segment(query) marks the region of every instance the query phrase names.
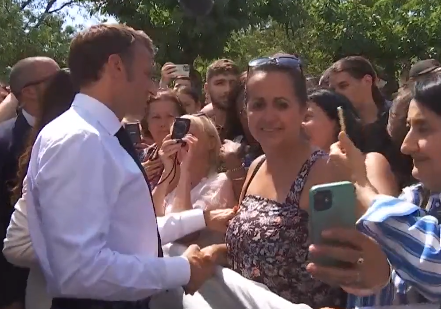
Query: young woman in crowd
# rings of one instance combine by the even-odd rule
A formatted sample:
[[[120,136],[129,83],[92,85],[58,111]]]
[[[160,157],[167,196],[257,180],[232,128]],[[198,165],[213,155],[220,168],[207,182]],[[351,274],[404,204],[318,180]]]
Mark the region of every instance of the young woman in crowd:
[[[48,309],[51,305],[51,299],[47,296],[45,280],[33,251],[27,223],[27,213],[25,199],[21,197],[26,193],[25,178],[33,145],[39,133],[43,128],[47,124],[70,108],[72,102],[78,90],[73,85],[70,78],[70,73],[65,70],[60,70],[49,82],[48,86],[41,99],[41,107],[40,114],[36,117],[36,121],[35,125],[32,129],[25,153],[22,156],[19,161],[18,178],[17,185],[13,190],[13,204],[17,201],[4,244],[4,248],[3,253],[10,263],[23,267],[30,268],[26,292],[26,308],[31,309]]]
[[[151,186],[153,189],[158,182],[163,172],[163,165],[158,155],[158,151],[162,144],[165,137],[170,133],[170,129],[176,117],[183,116],[186,112],[181,102],[172,90],[168,90],[159,92],[149,100],[145,118],[146,120],[143,124],[143,131],[148,131],[155,143],[141,152],[141,163],[142,161]]]
[[[342,107],[345,124],[347,134],[359,149],[363,149],[364,143],[361,124],[351,103],[346,97],[328,89],[321,89],[313,92],[309,95],[309,105],[303,125],[306,134],[312,145],[316,146],[324,151],[329,152],[331,145],[337,141],[338,135],[341,130],[338,114],[338,107]],[[374,152],[366,153],[366,158],[365,162],[367,169],[369,180],[379,193],[395,196],[399,194],[399,188],[388,162],[382,154]]]
[[[247,78],[247,72],[243,72],[240,77],[238,86],[231,92],[226,112],[226,117],[228,121],[226,128],[226,138],[221,149],[222,166],[226,171],[227,175],[232,182],[236,198],[238,200],[244,183],[247,169],[255,159],[263,154],[262,149],[250,132],[246,115],[245,100],[245,86]]]
[[[360,56],[349,56],[341,59],[334,63],[326,72],[326,78],[329,83],[330,88],[347,97],[355,108],[360,118],[363,125],[363,137],[365,141],[362,150],[364,153],[377,152],[385,156],[389,163],[401,187],[408,182],[408,177],[410,174],[410,167],[407,160],[399,150],[399,146],[393,143],[386,129],[391,102],[385,100],[377,86],[377,75],[371,63],[366,59]]]
[[[193,114],[198,113],[201,109],[202,107],[197,92],[191,88],[189,87],[182,86],[178,87],[174,90],[186,111],[187,114]]]
[[[410,128],[402,144],[401,149],[403,153],[412,157],[414,163],[412,174],[420,183],[404,189],[399,199],[388,196],[379,196],[368,180],[363,155],[343,133],[339,137],[340,141],[331,147],[331,160],[345,166],[351,170],[352,178],[357,189],[357,197],[369,211],[356,224],[360,232],[348,231],[343,229],[328,231],[324,234],[331,241],[335,240],[344,241],[352,245],[352,249],[313,245],[310,253],[329,255],[354,264],[354,268],[350,269],[324,268],[317,265],[309,265],[308,268],[315,277],[342,285],[351,293],[361,296],[373,294],[389,283],[381,293],[367,297],[350,300],[350,306],[384,306],[393,304],[400,305],[422,303],[439,303],[441,299],[441,283],[440,222],[441,217],[440,204],[441,182],[439,176],[441,172],[441,108],[439,102],[441,98],[441,73],[428,79],[416,82],[413,98],[409,106],[407,121]],[[422,190],[427,190],[431,193],[424,199]],[[386,256],[391,265],[392,272],[390,275]]]
[[[225,173],[218,173],[217,168],[219,164],[221,142],[215,126],[209,118],[201,114],[199,115],[187,115],[182,117],[189,119],[191,123],[189,133],[196,142],[183,146],[170,139],[170,135],[168,135],[158,153],[165,167],[158,185],[153,192],[154,202],[157,215],[180,212],[195,208],[210,210],[220,208],[233,208],[237,203],[233,193],[232,184]],[[216,235],[217,241],[204,234],[204,239],[199,238],[197,242],[205,245],[222,242],[224,235]],[[173,187],[173,177],[179,177],[177,187]],[[176,170],[179,163],[180,175],[176,176]]]
[[[345,306],[346,294],[338,287],[332,287],[310,276],[306,271],[308,256],[309,237],[308,228],[309,209],[308,192],[313,185],[343,180],[322,150],[317,150],[309,144],[302,131],[302,124],[307,108],[307,97],[306,82],[298,58],[291,56],[277,56],[273,58],[263,58],[250,62],[246,87],[246,108],[249,127],[252,134],[262,147],[264,155],[253,162],[249,169],[242,193],[237,216],[231,221],[226,234],[226,244],[211,247],[221,260],[246,278],[265,284],[273,292],[294,303],[304,303],[314,308]]]

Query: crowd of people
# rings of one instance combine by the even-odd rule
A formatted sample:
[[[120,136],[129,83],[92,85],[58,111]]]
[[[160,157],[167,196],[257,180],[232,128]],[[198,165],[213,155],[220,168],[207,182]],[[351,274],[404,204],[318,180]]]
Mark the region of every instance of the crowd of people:
[[[380,91],[376,72],[370,61],[360,56],[349,56],[335,62],[316,80],[306,80],[300,56],[282,53],[251,60],[244,72],[229,59],[216,60],[208,67],[204,86],[192,75],[177,75],[178,65],[168,62],[162,66],[160,82],[153,81],[155,47],[147,34],[124,25],[101,24],[82,31],[72,40],[66,70],[48,57],[33,57],[22,59],[12,67],[8,84],[0,88],[0,226],[4,249],[0,259],[0,309],[105,309],[148,309],[151,296],[170,289],[183,288],[186,294],[194,294],[214,273],[215,265],[228,267],[247,279],[264,285],[272,292],[294,304],[305,304],[313,308],[347,308],[441,302],[440,208],[441,174],[441,64],[433,59],[418,61],[392,101],[387,100]],[[330,243],[311,244],[309,191],[314,185],[352,181],[357,197],[356,210],[358,221],[351,229],[335,228],[324,231],[322,236]],[[162,245],[175,241],[189,248],[181,256],[164,256]],[[177,118],[184,120],[190,125],[182,138],[174,139],[172,132]],[[311,258],[323,256],[345,262],[322,266]],[[139,137],[128,133],[128,124],[139,126]],[[343,112],[343,124],[339,116],[339,107]]]

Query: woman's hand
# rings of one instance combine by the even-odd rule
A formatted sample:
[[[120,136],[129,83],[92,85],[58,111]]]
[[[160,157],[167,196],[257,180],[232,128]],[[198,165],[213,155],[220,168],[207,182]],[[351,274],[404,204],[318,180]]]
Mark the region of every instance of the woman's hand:
[[[159,177],[161,174],[164,167],[164,166],[160,159],[158,157],[157,159],[151,160],[150,159],[145,162],[142,163],[148,179],[152,180]]]
[[[205,256],[209,257],[211,261],[215,263],[220,265],[227,266],[227,258],[226,253],[227,255],[227,249],[225,244],[216,244],[209,246],[202,249],[201,252],[205,254]]]
[[[241,144],[230,140],[225,139],[220,151],[220,156],[221,160],[225,163],[227,170],[234,169],[240,167],[242,163],[242,158],[244,154],[244,150]]]
[[[334,228],[323,232],[323,238],[333,243],[328,245],[324,244],[312,244],[309,249],[311,255],[331,258],[346,263],[345,267],[333,266],[324,266],[313,263],[308,264],[307,269],[315,278],[332,285],[336,285],[340,286],[348,292],[360,296],[367,296],[375,293],[389,283],[390,277],[390,267],[385,254],[377,242],[371,238],[353,229]],[[341,243],[341,245],[335,245],[335,241]]]
[[[198,139],[194,136],[190,134],[188,134],[181,140],[186,143],[185,146],[180,148],[180,151],[178,157],[180,162],[181,172],[182,173],[188,173],[190,169],[191,165],[194,155],[196,145],[198,141]]]
[[[356,213],[358,217],[362,216],[370,206],[373,200],[378,193],[368,179],[365,162],[365,157],[358,148],[357,149],[345,132],[340,132],[338,137],[339,141],[331,145],[329,158],[330,162],[346,173],[348,180],[352,181],[356,188],[357,202],[357,206]]]
[[[161,87],[168,86],[172,79],[176,77],[175,75],[176,69],[176,65],[170,62],[166,62],[161,69],[161,78],[160,85]]]
[[[141,151],[147,148],[151,145],[147,140],[143,139],[142,138],[140,142],[135,144],[135,146],[136,150]]]
[[[163,141],[162,145],[158,152],[159,157],[162,162],[164,166],[164,171],[170,171],[172,170],[175,163],[177,153],[180,151],[182,144],[176,140],[172,140],[170,135],[171,134],[167,135]]]
[[[355,146],[345,132],[340,132],[338,137],[339,141],[331,145],[329,157],[330,162],[334,164],[345,173],[349,180],[352,180],[353,182],[361,185],[365,185],[368,181],[365,163],[365,157],[361,151],[357,148]]]

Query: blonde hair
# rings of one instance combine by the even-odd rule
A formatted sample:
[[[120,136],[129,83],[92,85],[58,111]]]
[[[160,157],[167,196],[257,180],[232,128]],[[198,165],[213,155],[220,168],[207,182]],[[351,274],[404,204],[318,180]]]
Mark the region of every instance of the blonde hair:
[[[191,123],[192,124],[198,127],[200,131],[207,135],[209,141],[213,147],[209,151],[209,164],[210,168],[209,175],[217,173],[218,167],[220,163],[220,151],[222,144],[217,130],[212,120],[208,117],[202,114],[198,114],[194,115],[185,115],[181,117],[190,119]]]

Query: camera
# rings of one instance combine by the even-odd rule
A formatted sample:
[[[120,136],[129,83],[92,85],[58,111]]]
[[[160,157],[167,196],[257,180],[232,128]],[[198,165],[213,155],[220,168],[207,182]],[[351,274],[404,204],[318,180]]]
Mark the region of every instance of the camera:
[[[182,140],[189,131],[190,127],[190,119],[184,118],[176,118],[174,123],[173,126],[172,132],[171,139],[176,140]]]

